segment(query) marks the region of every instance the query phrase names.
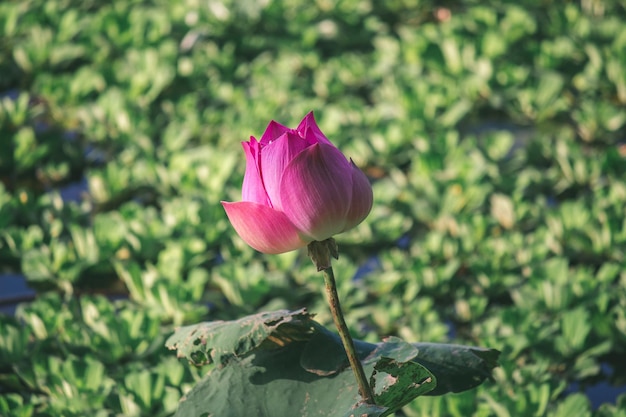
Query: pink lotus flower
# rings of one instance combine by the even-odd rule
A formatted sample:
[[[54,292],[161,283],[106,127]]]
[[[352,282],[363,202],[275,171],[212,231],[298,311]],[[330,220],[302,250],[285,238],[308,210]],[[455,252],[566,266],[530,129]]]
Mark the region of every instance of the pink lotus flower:
[[[326,138],[317,125],[312,112],[303,119],[294,131],[272,120],[258,142],[253,136],[249,142],[242,143],[246,156],[246,169],[243,182],[241,202],[221,202],[229,219],[239,236],[249,245],[260,252],[276,254],[294,250],[314,241],[322,241],[356,226],[367,216],[372,207],[373,197],[371,185],[363,172],[350,161]]]

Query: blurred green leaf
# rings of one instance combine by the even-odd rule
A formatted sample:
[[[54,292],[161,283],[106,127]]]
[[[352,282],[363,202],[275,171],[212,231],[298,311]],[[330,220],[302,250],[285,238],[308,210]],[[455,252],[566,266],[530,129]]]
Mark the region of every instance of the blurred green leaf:
[[[590,415],[589,404],[588,400],[584,395],[578,394],[572,394],[565,399],[557,408],[551,415],[557,417],[564,417],[568,416],[577,417],[584,417]]]

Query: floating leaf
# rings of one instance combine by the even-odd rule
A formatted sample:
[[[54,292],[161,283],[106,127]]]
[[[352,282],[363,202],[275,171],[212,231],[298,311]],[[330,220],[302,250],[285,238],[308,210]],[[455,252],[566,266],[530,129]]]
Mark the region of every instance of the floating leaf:
[[[196,365],[215,363],[223,365],[235,358],[240,358],[250,353],[266,341],[277,346],[281,346],[293,341],[297,338],[302,338],[311,331],[307,328],[307,323],[312,323],[310,316],[304,309],[291,313],[284,310],[272,312],[265,312],[252,316],[248,316],[238,320],[229,322],[217,321],[182,327],[167,341],[166,346],[171,349],[177,349],[179,357],[186,357]],[[296,332],[290,332],[291,327],[296,328]]]
[[[436,382],[433,375],[423,366],[415,362],[400,362],[390,358],[383,357],[374,365],[374,371],[370,380],[370,384],[374,392],[375,400],[377,404],[388,405],[390,409],[394,410],[398,409],[420,395],[424,395],[435,388]]]
[[[183,327],[170,337],[166,345],[195,364],[213,363],[217,365],[189,393],[181,402],[177,416],[213,415],[223,417],[247,415],[264,416],[298,415],[307,416],[359,416],[381,417],[389,415],[418,396],[426,394],[439,395],[450,391],[457,392],[472,388],[484,381],[495,366],[499,351],[441,344],[410,344],[397,338],[390,338],[378,345],[355,340],[357,352],[362,361],[366,375],[370,375],[377,406],[361,404],[356,383],[339,337],[312,320],[312,315],[303,310],[293,312],[283,311],[261,313],[230,322],[218,321]]]

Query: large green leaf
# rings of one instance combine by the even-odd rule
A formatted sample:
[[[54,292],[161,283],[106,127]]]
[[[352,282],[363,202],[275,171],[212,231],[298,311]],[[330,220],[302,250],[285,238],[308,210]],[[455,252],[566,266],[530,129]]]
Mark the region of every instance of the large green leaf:
[[[198,383],[181,403],[176,416],[289,416],[293,415],[312,416],[387,416],[420,395],[462,391],[475,387],[487,378],[496,363],[499,352],[495,350],[438,344],[409,344],[397,338],[390,338],[379,344],[356,341],[356,347],[375,394],[376,406],[360,403],[357,387],[339,337],[312,320],[312,315],[303,310],[294,312],[282,311],[262,313],[229,322],[209,322],[181,328],[166,342],[168,348],[177,350],[178,356],[186,358],[195,364],[216,363],[215,367]]]
[[[207,322],[179,328],[166,344],[171,349],[177,349],[179,357],[185,357],[196,365],[215,363],[223,365],[236,358],[242,358],[259,347],[265,342],[269,345],[279,346],[292,341],[290,328],[295,328],[294,335],[304,338],[312,329],[312,323],[311,316],[304,309],[290,313],[286,311],[265,312],[243,318],[236,321],[221,321]]]

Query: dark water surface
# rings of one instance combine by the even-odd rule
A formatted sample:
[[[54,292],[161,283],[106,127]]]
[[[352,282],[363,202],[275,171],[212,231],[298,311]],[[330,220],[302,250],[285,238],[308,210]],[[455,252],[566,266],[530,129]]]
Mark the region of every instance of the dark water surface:
[[[35,295],[35,291],[29,288],[24,277],[18,274],[0,274],[0,313],[11,315],[13,315],[17,306],[20,302],[28,301],[33,299]]]

